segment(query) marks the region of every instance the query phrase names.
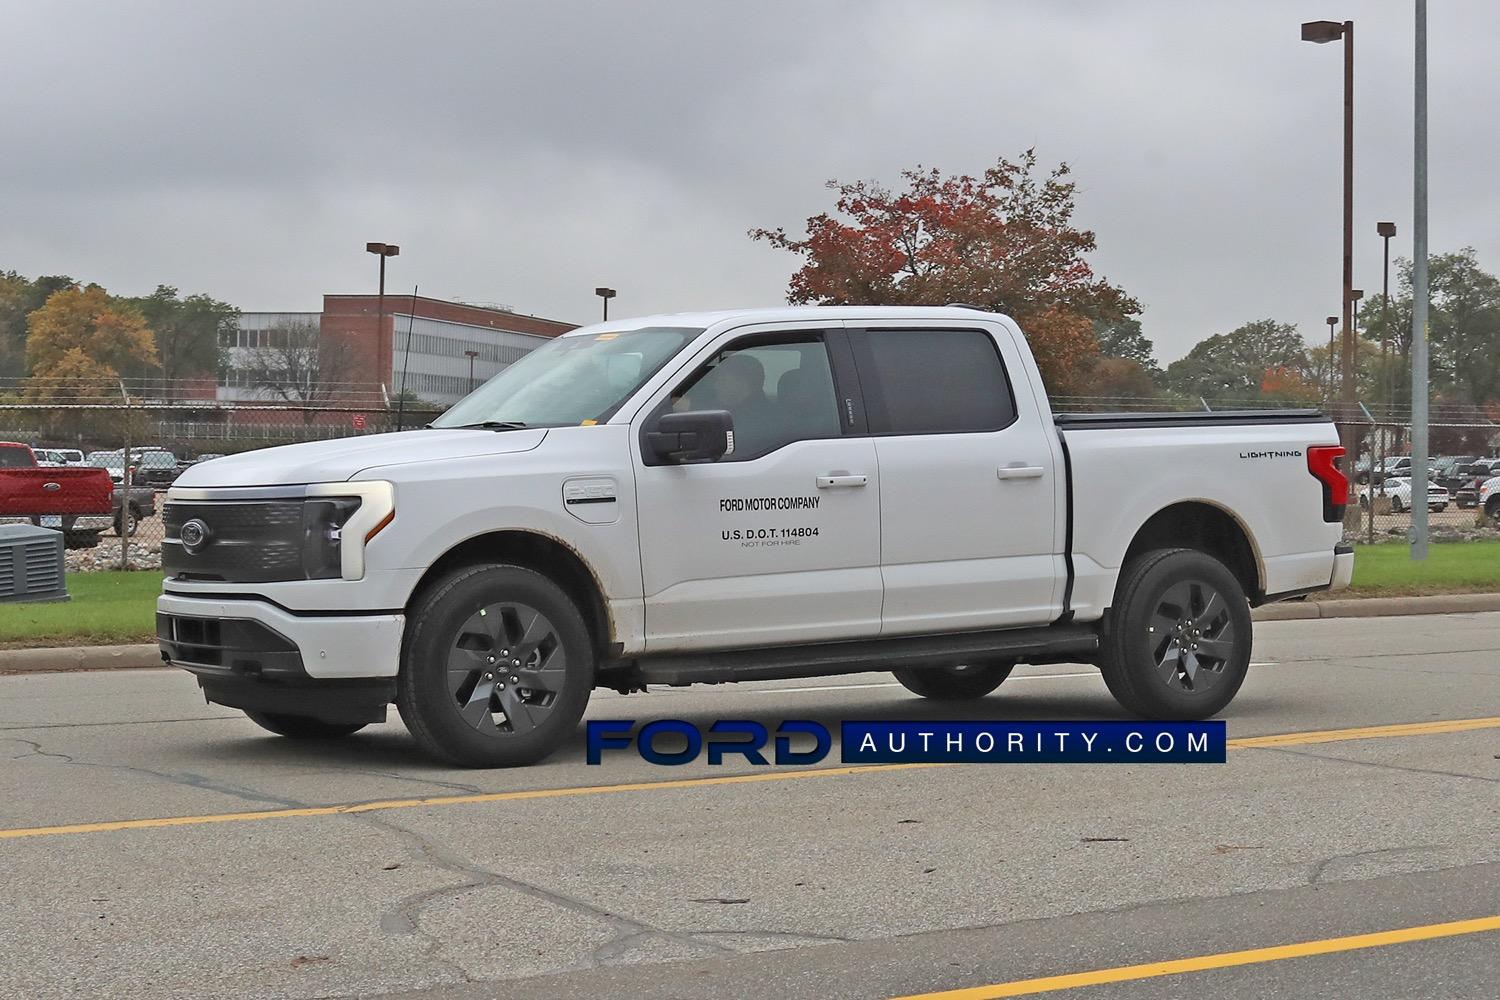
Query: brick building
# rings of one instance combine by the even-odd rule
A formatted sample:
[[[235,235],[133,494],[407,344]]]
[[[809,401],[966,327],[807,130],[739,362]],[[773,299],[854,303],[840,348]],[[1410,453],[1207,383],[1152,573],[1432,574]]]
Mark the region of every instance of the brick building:
[[[383,322],[376,295],[324,295],[322,312],[242,313],[228,348],[228,368],[220,379],[216,397],[224,401],[265,400],[289,396],[309,403],[370,402],[405,391],[446,407],[469,392],[472,350],[472,379],[475,386],[556,336],[575,328],[575,324],[518,314],[507,310],[428,298],[387,294]],[[269,387],[264,376],[272,368],[278,389]]]

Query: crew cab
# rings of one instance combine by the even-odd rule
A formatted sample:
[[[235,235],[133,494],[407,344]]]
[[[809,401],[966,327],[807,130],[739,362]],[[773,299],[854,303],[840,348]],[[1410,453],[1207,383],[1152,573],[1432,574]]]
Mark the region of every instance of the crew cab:
[[[1010,318],[964,307],[805,307],[623,319],[573,331],[520,359],[423,429],[260,450],[190,467],[167,494],[158,631],[163,658],[194,673],[208,701],[242,709],[266,729],[292,737],[337,737],[383,719],[391,701],[424,749],[465,766],[515,766],[545,757],[573,734],[591,691],[889,670],[913,693],[935,699],[977,699],[996,689],[1017,663],[1094,662],[1120,705],[1145,718],[1202,719],[1226,708],[1251,663],[1251,605],[1348,585],[1354,554],[1340,543],[1348,488],[1334,426],[1316,411],[1054,415],[1023,333]]]
[[[42,526],[62,531],[68,547],[90,547],[97,545],[100,532],[110,526],[112,482],[105,470],[78,466],[49,467],[40,465],[31,447],[17,442],[0,442],[0,517],[25,517]]]

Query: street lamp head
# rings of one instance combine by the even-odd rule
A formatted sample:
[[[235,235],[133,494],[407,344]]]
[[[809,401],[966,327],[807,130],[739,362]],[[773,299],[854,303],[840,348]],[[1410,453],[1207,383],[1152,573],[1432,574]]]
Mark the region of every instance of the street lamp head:
[[[1301,40],[1321,44],[1338,40],[1343,36],[1345,25],[1339,22],[1331,21],[1312,21],[1301,24]]]
[[[1325,322],[1331,327],[1335,326],[1339,321],[1339,317],[1335,316],[1330,316],[1326,318]]]
[[[1395,222],[1377,222],[1377,234],[1384,238],[1390,238],[1395,236],[1397,232],[1397,228]]]
[[[607,300],[611,298],[616,297],[617,293],[615,289],[606,287],[595,287],[595,295]]]
[[[470,349],[463,352],[466,357],[471,359],[478,358],[480,351]]]
[[[383,257],[392,257],[398,255],[400,249],[397,245],[378,242],[368,242],[366,245],[366,251]]]
[[[1351,302],[1357,302],[1362,299],[1364,292],[1360,289],[1351,289],[1349,293]]]

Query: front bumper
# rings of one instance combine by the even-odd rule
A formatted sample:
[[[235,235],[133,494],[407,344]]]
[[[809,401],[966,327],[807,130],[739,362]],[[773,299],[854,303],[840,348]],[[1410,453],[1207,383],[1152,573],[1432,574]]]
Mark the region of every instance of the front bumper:
[[[164,660],[191,670],[206,668],[250,675],[288,669],[293,657],[298,665],[292,674],[312,680],[340,680],[354,678],[394,678],[398,672],[404,621],[403,614],[336,615],[326,614],[295,614],[263,600],[185,597],[167,593],[158,598],[158,633]],[[217,625],[217,635],[195,631],[203,621]]]
[[[1329,591],[1336,591],[1346,589],[1350,586],[1353,574],[1355,557],[1352,546],[1341,544],[1334,549],[1334,569]]]

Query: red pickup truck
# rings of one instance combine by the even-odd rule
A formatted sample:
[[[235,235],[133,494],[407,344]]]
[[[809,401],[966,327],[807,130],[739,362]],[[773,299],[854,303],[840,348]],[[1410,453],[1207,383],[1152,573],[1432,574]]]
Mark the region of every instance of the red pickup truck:
[[[40,467],[31,448],[27,445],[11,442],[0,442],[0,517],[26,517],[43,526],[62,530],[68,547],[85,548],[97,545],[100,533],[112,524],[113,483],[106,469],[80,466]]]

